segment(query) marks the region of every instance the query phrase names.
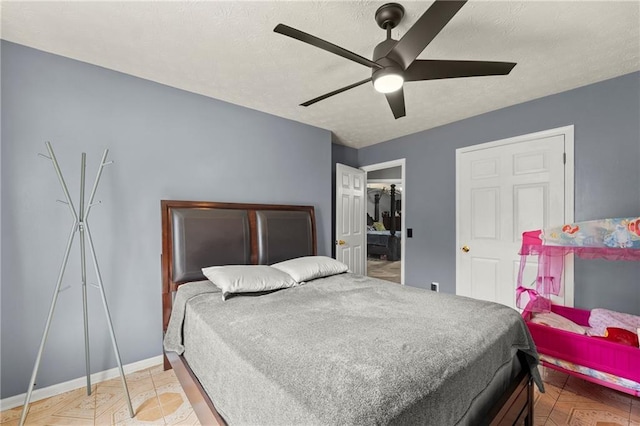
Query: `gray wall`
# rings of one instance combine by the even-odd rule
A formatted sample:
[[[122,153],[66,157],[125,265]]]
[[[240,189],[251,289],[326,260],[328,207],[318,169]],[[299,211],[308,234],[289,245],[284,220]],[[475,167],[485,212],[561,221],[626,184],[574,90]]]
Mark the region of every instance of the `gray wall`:
[[[358,163],[362,166],[406,157],[406,176],[408,208],[404,211],[407,227],[414,229],[414,237],[406,241],[406,283],[420,288],[433,281],[440,282],[442,291],[455,293],[455,149],[462,147],[573,124],[575,128],[575,217],[577,221],[610,217],[640,216],[640,73],[636,72],[610,80],[517,105],[358,150]],[[578,261],[575,270],[575,305],[582,308],[605,307],[640,315],[640,263],[634,262]]]
[[[354,167],[358,167],[358,151],[357,149],[337,144],[332,144],[332,157],[333,171],[335,172],[335,163],[339,163]],[[333,174],[335,179],[335,173]]]
[[[63,196],[50,161],[37,157],[37,152],[45,152],[44,141],[51,140],[75,201],[78,197],[80,152],[88,153],[87,180],[92,184],[103,149],[108,148],[114,164],[106,168],[96,197],[104,203],[92,210],[90,222],[124,364],[161,355],[160,199],[175,199],[270,203],[312,204],[317,208],[319,254],[331,253],[331,190],[329,186],[332,155],[330,132],[97,67],[2,41],[2,106],[1,201],[2,205],[1,338],[1,398],[26,391],[71,223],[67,207],[54,201]],[[64,283],[73,287],[61,294],[37,382],[40,388],[84,375],[84,369],[78,245],[76,241]],[[97,290],[89,288],[89,304],[93,372],[116,366]],[[90,267],[89,282],[95,282]]]

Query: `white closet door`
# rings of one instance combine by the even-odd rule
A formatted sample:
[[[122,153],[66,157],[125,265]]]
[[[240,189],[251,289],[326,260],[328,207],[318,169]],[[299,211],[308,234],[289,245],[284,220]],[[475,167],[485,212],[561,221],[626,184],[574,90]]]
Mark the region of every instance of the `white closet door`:
[[[458,152],[457,189],[458,215],[457,294],[501,303],[515,308],[515,291],[522,232],[562,224],[565,219],[565,182],[564,159],[565,147],[564,134],[530,139],[519,142],[496,146],[469,148],[463,152]],[[530,257],[524,278],[527,284],[535,278],[536,270],[535,258]],[[562,297],[555,302],[564,304]]]

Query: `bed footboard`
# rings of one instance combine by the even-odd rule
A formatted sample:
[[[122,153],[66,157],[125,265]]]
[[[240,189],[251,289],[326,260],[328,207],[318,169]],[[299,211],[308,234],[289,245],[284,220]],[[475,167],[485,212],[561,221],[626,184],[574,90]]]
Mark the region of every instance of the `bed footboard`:
[[[534,416],[533,412],[534,406],[534,388],[533,381],[529,372],[523,372],[507,391],[490,412],[489,418],[492,419],[489,426],[523,425],[532,426]]]
[[[530,373],[523,371],[491,409],[488,416],[490,426],[511,426],[518,425],[533,426],[534,412],[534,385]],[[166,352],[165,357],[170,363],[201,424],[206,425],[213,425],[226,426],[226,422],[218,412],[208,395],[188,365],[185,359],[173,352]]]
[[[202,425],[213,425],[226,426],[226,422],[218,412],[202,386],[187,363],[184,357],[178,355],[174,352],[165,352],[165,360],[168,360],[176,375],[198,419]]]

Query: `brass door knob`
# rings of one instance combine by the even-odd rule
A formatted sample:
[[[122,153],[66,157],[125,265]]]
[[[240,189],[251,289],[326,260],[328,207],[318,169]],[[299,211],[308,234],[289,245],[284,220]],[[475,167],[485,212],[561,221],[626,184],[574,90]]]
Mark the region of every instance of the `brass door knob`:
[[[465,244],[462,248],[461,246],[461,250],[465,253],[469,252],[470,250],[470,248],[466,245]]]
[[[347,242],[343,240],[340,240],[336,241],[336,244],[339,245],[345,245],[346,243]]]

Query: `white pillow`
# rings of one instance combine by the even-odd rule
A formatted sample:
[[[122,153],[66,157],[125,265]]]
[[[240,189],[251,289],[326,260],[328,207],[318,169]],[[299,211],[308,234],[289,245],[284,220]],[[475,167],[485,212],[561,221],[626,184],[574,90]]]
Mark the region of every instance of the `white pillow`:
[[[203,274],[215,285],[222,290],[222,299],[226,300],[229,294],[266,291],[292,287],[296,285],[296,281],[289,275],[275,268],[264,265],[230,265],[226,266],[218,266],[202,268]]]
[[[286,273],[295,279],[296,282],[299,283],[346,272],[348,270],[348,266],[338,260],[324,256],[308,256],[293,259],[270,265],[274,268],[276,268]]]
[[[531,322],[534,323],[549,326],[571,332],[584,335],[586,331],[585,327],[583,327],[572,321],[562,316],[552,312],[547,312],[543,313],[537,313],[533,315]]]

